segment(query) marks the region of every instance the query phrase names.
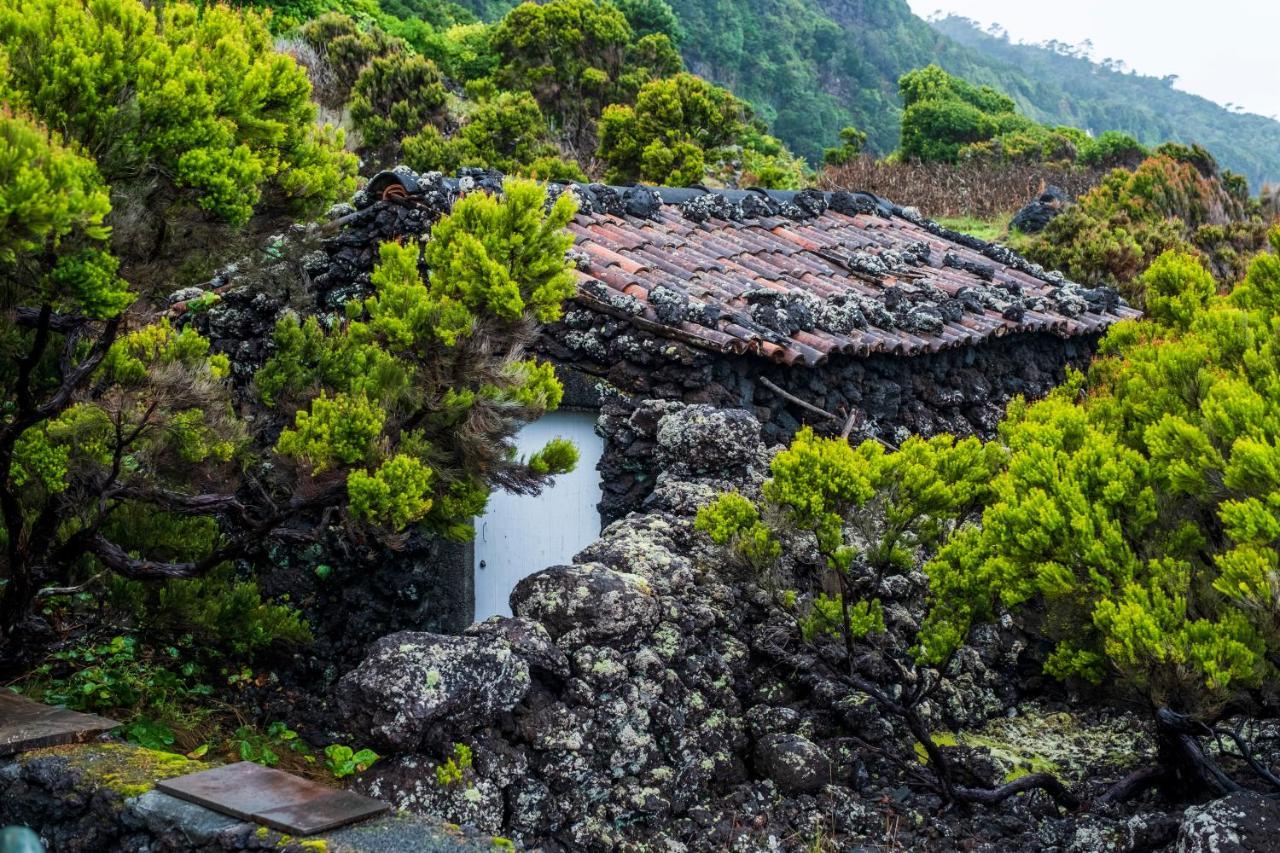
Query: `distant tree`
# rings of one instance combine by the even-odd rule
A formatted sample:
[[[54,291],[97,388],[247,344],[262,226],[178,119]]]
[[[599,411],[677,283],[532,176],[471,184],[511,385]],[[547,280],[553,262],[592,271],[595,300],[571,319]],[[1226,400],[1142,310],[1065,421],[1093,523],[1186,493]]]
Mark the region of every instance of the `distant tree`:
[[[841,144],[837,147],[825,149],[823,159],[825,164],[829,166],[838,166],[847,165],[855,161],[862,154],[868,138],[866,133],[853,127],[844,127],[840,133]]]
[[[496,73],[500,59],[492,44],[493,25],[477,22],[455,25],[432,35],[417,46],[420,52],[435,62],[446,76],[457,81],[466,82],[488,78]]]
[[[334,12],[325,14],[309,21],[299,29],[299,37],[324,61],[327,86],[316,86],[316,99],[330,108],[337,109],[345,105],[360,74],[374,58],[408,50],[407,46],[400,40],[389,35],[376,26],[362,27],[349,15]],[[317,71],[312,71],[313,86],[316,82]]]
[[[1016,115],[1014,100],[990,87],[977,87],[935,65],[905,73],[899,80],[899,90],[904,106],[899,154],[907,159],[954,162],[968,146],[989,140],[1001,133],[1024,130],[1035,123]]]
[[[608,180],[630,183],[638,180],[683,185],[700,182],[711,151],[735,143],[746,130],[750,110],[729,92],[687,72],[674,77],[651,82],[641,89],[634,106],[612,105],[605,110],[600,122],[598,155],[606,163]]]
[[[531,91],[543,111],[570,145],[583,152],[593,143],[596,120],[607,103],[630,103],[644,84],[657,77],[677,72],[682,68],[678,53],[666,33],[652,33],[638,39],[623,13],[607,0],[552,0],[540,5],[528,1],[512,10],[493,30],[492,44],[501,60],[495,79],[504,88]]]
[[[498,24],[493,33],[493,44],[501,59],[498,75],[501,86],[531,91],[544,111],[561,122],[569,137],[576,140],[589,133],[593,119],[614,96],[614,88],[623,71],[627,48],[634,34],[622,13],[612,4],[595,0],[553,0],[541,5],[527,2],[515,8]]]
[[[1148,155],[1148,150],[1130,135],[1117,131],[1105,131],[1096,138],[1086,141],[1081,148],[1079,155],[1080,162],[1086,165],[1108,168],[1123,167],[1132,169],[1137,167]]]
[[[550,142],[546,123],[536,102],[528,92],[501,92],[480,102],[452,138],[446,138],[435,126],[427,125],[421,133],[404,139],[403,158],[405,164],[418,171],[438,170],[450,174],[463,166],[477,166],[496,169],[505,173],[533,175],[545,179],[587,180],[577,164],[560,159],[558,149]]]
[[[678,45],[683,37],[678,18],[666,0],[619,0],[616,4],[627,20],[635,34],[640,37],[658,34],[666,36],[672,44]]]
[[[446,93],[440,73],[433,61],[416,54],[397,52],[375,58],[360,74],[355,83],[350,107],[352,123],[361,136],[363,149],[384,163],[395,157],[400,140],[430,124],[442,124],[446,116]]]

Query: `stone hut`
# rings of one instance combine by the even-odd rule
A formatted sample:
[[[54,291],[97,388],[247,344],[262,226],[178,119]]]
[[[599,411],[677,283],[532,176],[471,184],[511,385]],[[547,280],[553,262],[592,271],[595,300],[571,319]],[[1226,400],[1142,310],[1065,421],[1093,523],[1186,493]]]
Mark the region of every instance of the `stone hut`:
[[[749,410],[761,422],[766,443],[785,442],[801,425],[896,443],[909,433],[991,434],[1011,396],[1043,394],[1062,379],[1067,366],[1086,364],[1101,333],[1114,321],[1139,315],[1108,288],[1085,288],[1002,247],[947,229],[883,198],[858,192],[720,190],[565,184],[552,189],[577,195],[580,211],[571,226],[579,288],[562,321],[547,328],[535,347],[558,366],[567,388],[565,409],[528,428],[530,446],[558,433],[575,439],[584,455],[578,473],[535,499],[499,495],[477,527],[475,571],[477,618],[505,611],[507,593],[522,576],[568,558],[595,538],[602,525],[639,508],[654,486],[655,421],[636,406],[649,399]],[[463,193],[501,189],[501,174],[464,169],[457,179],[399,169],[378,174],[350,207],[335,212],[343,231],[325,241],[326,261],[317,268],[313,284],[321,301],[336,307],[367,284],[378,242],[419,235]]]

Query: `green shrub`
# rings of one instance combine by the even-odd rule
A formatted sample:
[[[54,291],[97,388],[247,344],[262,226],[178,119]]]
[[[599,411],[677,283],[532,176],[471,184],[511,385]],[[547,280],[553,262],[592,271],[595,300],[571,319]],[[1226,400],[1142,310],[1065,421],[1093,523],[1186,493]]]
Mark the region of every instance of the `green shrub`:
[[[866,133],[848,125],[840,131],[840,143],[838,147],[824,149],[823,160],[825,165],[837,167],[850,164],[862,155],[868,138]]]
[[[598,155],[606,164],[606,180],[632,184],[639,180],[679,186],[701,182],[709,154],[734,142],[746,131],[750,110],[729,92],[684,72],[672,78],[653,81],[640,90],[634,106],[613,105],[605,109],[600,121]]]
[[[116,316],[133,300],[126,283],[115,274],[116,264],[105,248],[111,232],[106,222],[110,209],[109,194],[93,162],[38,124],[0,107],[0,268],[21,291],[10,296],[37,303],[47,302],[61,311],[82,312],[97,319]]]
[[[615,4],[625,17],[635,34],[641,37],[658,34],[665,36],[673,44],[679,44],[683,36],[677,15],[665,0],[619,0]]]
[[[758,570],[767,568],[782,554],[777,536],[799,531],[814,537],[828,577],[834,578],[840,591],[834,595],[814,590],[792,600],[803,605],[800,629],[807,641],[822,633],[843,638],[847,644],[869,633],[885,630],[879,600],[860,597],[881,576],[908,571],[917,559],[930,554],[956,523],[987,498],[990,478],[1004,459],[999,449],[971,438],[955,442],[949,435],[927,440],[913,436],[896,453],[886,453],[882,444],[869,440],[854,448],[843,438],[820,438],[807,427],[798,432],[790,447],[774,456],[759,509],[739,494],[727,493],[700,511],[695,526],[719,544],[730,548]]]
[[[498,56],[497,83],[507,89],[529,91],[573,146],[586,151],[594,137],[596,119],[608,103],[631,103],[640,87],[651,79],[678,72],[682,67],[678,53],[666,34],[656,33],[637,38],[623,13],[611,3],[598,0],[550,0],[539,5],[528,1],[511,10],[493,29],[492,46]]]
[[[529,93],[501,92],[477,104],[455,135],[447,139],[436,127],[428,125],[418,134],[403,140],[403,159],[405,164],[418,171],[438,170],[450,175],[463,166],[476,166],[496,169],[508,174],[525,175],[534,173],[541,179],[567,178],[585,181],[586,176],[577,165],[560,159],[558,149],[550,142],[546,123],[536,102]]]
[[[504,199],[472,193],[434,225],[427,245],[386,243],[372,278],[373,295],[348,305],[349,321],[326,331],[314,320],[282,319],[276,333],[276,353],[257,375],[257,384],[268,403],[294,406],[293,426],[282,431],[275,449],[300,465],[300,475],[310,479],[337,472],[345,482],[352,517],[396,529],[423,519],[448,535],[470,536],[466,519],[484,506],[489,476],[544,478],[571,468],[577,456],[551,446],[522,464],[510,459],[505,442],[520,424],[558,406],[563,392],[548,366],[512,358],[536,321],[553,321],[576,286],[563,258],[572,238],[563,229],[575,211],[569,196],[561,196],[548,212],[543,209],[544,190],[530,182],[508,181]],[[451,387],[447,378],[461,374],[486,378],[477,390]],[[482,442],[475,429],[498,429]],[[398,448],[387,440],[399,432]],[[495,340],[507,348],[489,351]]]
[[[400,40],[390,36],[375,25],[363,29],[353,17],[336,12],[330,12],[308,21],[299,29],[299,36],[325,63],[332,80],[323,90],[315,92],[319,101],[336,110],[346,104],[361,73],[375,57],[406,51],[407,47]]]
[[[137,0],[16,0],[0,9],[0,51],[8,57],[8,72],[0,82],[0,100],[26,112],[93,154],[107,183],[114,184],[139,177],[170,177],[175,187],[189,192],[198,207],[232,223],[244,223],[269,190],[312,212],[353,191],[354,160],[342,151],[341,133],[315,126],[315,110],[305,73],[293,60],[274,51],[271,35],[260,17],[218,5],[203,9],[184,2],[167,3],[158,16]]]
[[[906,73],[899,79],[899,91],[904,107],[901,129],[900,156],[925,161],[955,161],[966,146],[985,141],[1001,132],[1001,119],[1017,119],[1013,100],[989,87],[977,87],[944,71],[935,64]]]
[[[1013,406],[1000,434],[1011,455],[978,527],[953,538],[928,567],[935,598],[949,609],[935,608],[937,636],[952,642],[964,635],[969,619],[990,617],[995,601],[1015,609],[1037,601],[1049,609],[1044,629],[1058,645],[1047,666],[1052,674],[1098,681],[1119,674],[1110,684],[1161,707],[1209,717],[1272,675],[1280,647],[1273,590],[1280,519],[1272,497],[1278,484],[1274,455],[1280,400],[1272,300],[1266,295],[1280,289],[1280,266],[1271,255],[1259,255],[1236,294],[1220,298],[1202,266],[1187,255],[1168,254],[1158,259],[1146,276],[1154,304],[1149,322],[1120,324],[1109,334],[1088,377],[1036,404]]]
[[[354,85],[350,108],[353,125],[360,134],[364,148],[372,150],[393,148],[405,137],[420,131],[425,125],[442,123],[445,112],[446,95],[441,75],[434,62],[419,55],[401,52],[376,57],[360,73]]]
[[[1115,169],[1097,186],[1049,223],[1044,230],[1021,246],[1031,259],[1083,283],[1116,285],[1125,296],[1141,303],[1143,296],[1138,276],[1161,254],[1172,249],[1200,254],[1221,283],[1231,283],[1243,276],[1245,260],[1263,246],[1265,229],[1261,220],[1248,214],[1243,203],[1227,192],[1209,155],[1188,148],[1179,158],[1162,153],[1144,160],[1134,171]]]

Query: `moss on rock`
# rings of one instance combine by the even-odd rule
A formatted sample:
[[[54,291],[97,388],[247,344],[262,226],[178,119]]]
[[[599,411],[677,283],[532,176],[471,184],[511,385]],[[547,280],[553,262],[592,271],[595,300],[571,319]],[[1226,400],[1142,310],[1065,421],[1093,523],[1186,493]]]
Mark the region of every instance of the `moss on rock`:
[[[210,768],[209,764],[187,759],[180,755],[149,749],[125,743],[99,743],[49,747],[26,752],[18,759],[24,764],[40,758],[60,758],[71,770],[79,771],[85,780],[113,791],[126,798],[139,796],[154,788],[155,782]]]
[[[1154,745],[1135,718],[1122,717],[1091,720],[1079,714],[1062,711],[1049,711],[1037,705],[1026,704],[1019,707],[1017,716],[994,719],[975,731],[934,733],[934,741],[941,747],[962,746],[985,751],[1000,770],[1004,781],[1010,781],[1031,773],[1052,772],[1068,784],[1096,776],[1100,768],[1121,768],[1136,755],[1149,754]],[[918,743],[915,750],[924,763],[924,747]]]

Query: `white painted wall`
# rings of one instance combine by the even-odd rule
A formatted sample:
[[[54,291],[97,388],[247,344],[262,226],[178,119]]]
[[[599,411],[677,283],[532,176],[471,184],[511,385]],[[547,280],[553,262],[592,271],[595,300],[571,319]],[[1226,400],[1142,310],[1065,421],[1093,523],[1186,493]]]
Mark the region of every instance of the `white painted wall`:
[[[579,449],[579,461],[574,471],[558,477],[538,496],[524,496],[497,491],[491,494],[485,514],[476,520],[474,577],[475,619],[479,621],[494,615],[510,615],[509,595],[520,579],[550,566],[569,563],[572,556],[600,536],[601,522],[597,507],[602,495],[596,466],[603,452],[603,441],[595,432],[596,414],[585,412],[553,412],[526,426],[515,439],[521,455],[525,456],[543,447],[549,439],[559,437],[571,440]]]

